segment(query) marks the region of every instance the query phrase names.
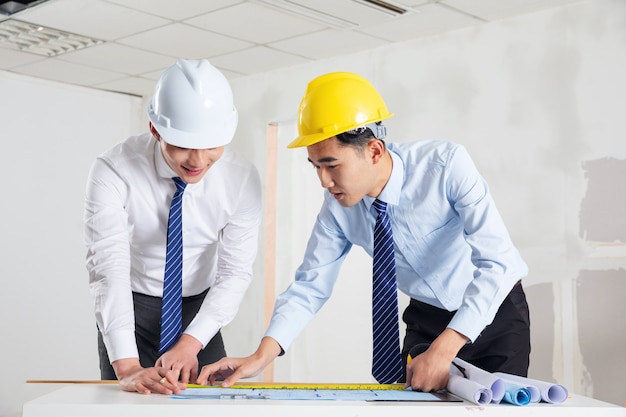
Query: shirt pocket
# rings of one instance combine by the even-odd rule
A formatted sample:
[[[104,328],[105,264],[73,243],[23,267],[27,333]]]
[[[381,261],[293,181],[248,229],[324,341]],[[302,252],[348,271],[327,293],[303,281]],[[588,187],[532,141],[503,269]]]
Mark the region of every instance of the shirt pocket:
[[[427,253],[431,256],[439,256],[454,252],[459,242],[465,242],[462,238],[462,230],[459,219],[458,217],[452,217],[447,219],[443,225],[435,228],[426,234],[423,238],[423,240],[427,248]]]
[[[419,269],[421,273],[427,272],[425,276],[435,277],[439,275],[447,276],[460,262],[460,258],[466,256],[467,246],[464,242],[462,230],[462,226],[458,217],[453,216],[441,219],[437,222],[429,222],[421,220],[416,216],[408,221],[408,227],[412,235],[413,245],[412,243],[414,258],[409,261],[414,269]]]

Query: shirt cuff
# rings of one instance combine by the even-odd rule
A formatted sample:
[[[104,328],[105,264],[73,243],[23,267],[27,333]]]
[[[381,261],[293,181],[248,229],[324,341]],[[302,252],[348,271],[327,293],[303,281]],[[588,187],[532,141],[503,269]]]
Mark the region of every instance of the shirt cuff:
[[[136,342],[134,330],[116,330],[110,332],[106,335],[103,335],[103,339],[106,347],[110,363],[120,359],[133,358],[139,358]]]
[[[216,321],[210,320],[204,320],[202,321],[198,320],[198,315],[187,327],[184,331],[184,334],[187,334],[193,337],[202,343],[203,349],[207,345],[220,329],[219,325]]]
[[[282,357],[289,348],[294,341],[295,337],[291,335],[289,331],[281,331],[278,326],[270,324],[264,336],[273,338],[277,342],[281,348],[281,353],[278,355]]]
[[[452,329],[468,338],[470,344],[475,341],[486,326],[483,319],[479,314],[475,314],[471,311],[468,310],[464,311],[459,310],[454,316],[447,327]]]

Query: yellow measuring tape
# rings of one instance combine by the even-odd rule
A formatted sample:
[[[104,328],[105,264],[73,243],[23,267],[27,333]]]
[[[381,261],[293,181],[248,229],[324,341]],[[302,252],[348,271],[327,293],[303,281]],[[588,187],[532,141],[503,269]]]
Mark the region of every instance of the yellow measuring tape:
[[[378,384],[356,383],[281,383],[251,382],[247,383],[235,384],[228,388],[237,389],[285,389],[318,390],[405,390],[404,384]],[[207,385],[187,384],[187,388],[224,388],[220,385]]]
[[[273,383],[261,382],[250,382],[236,384],[228,388],[239,389],[285,389],[318,390],[405,390],[405,386],[401,383],[391,384],[355,383],[283,383],[277,382]],[[26,383],[42,383],[81,384],[118,384],[118,380],[27,380]],[[211,386],[209,385],[187,384],[187,388],[222,388],[220,384]]]

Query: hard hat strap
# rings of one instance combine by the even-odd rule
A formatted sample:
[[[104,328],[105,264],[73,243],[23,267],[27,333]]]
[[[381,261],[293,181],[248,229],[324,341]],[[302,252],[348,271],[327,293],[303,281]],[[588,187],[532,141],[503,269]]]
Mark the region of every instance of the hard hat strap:
[[[386,127],[380,122],[371,123],[364,125],[348,131],[344,132],[345,133],[352,136],[357,136],[364,132],[366,129],[370,129],[375,138],[381,140],[386,137]]]

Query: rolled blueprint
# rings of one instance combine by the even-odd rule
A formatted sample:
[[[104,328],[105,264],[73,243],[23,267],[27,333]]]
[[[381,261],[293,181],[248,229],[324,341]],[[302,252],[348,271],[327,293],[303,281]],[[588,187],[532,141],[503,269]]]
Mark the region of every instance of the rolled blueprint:
[[[490,389],[492,393],[492,402],[499,403],[503,398],[505,394],[506,384],[501,378],[493,374],[483,370],[462,360],[457,357],[453,361],[462,371],[467,379],[478,383]]]
[[[515,375],[497,372],[492,374],[504,380],[513,382],[538,389],[542,401],[558,404],[564,402],[568,396],[568,391],[564,386],[534,379],[527,378]]]
[[[455,366],[451,366],[450,374],[447,386],[447,390],[451,393],[454,394],[463,399],[478,405],[484,405],[489,404],[492,400],[492,390],[477,382],[464,378],[460,371]]]
[[[526,405],[530,402],[531,396],[530,391],[523,385],[509,382],[505,382],[505,392],[502,400],[508,403],[521,406]]]
[[[541,394],[539,388],[533,385],[523,384],[521,385],[524,385],[528,390],[530,394],[530,402],[532,403],[536,403],[540,401],[541,399]],[[515,382],[510,380],[509,380],[502,378],[507,382]]]

